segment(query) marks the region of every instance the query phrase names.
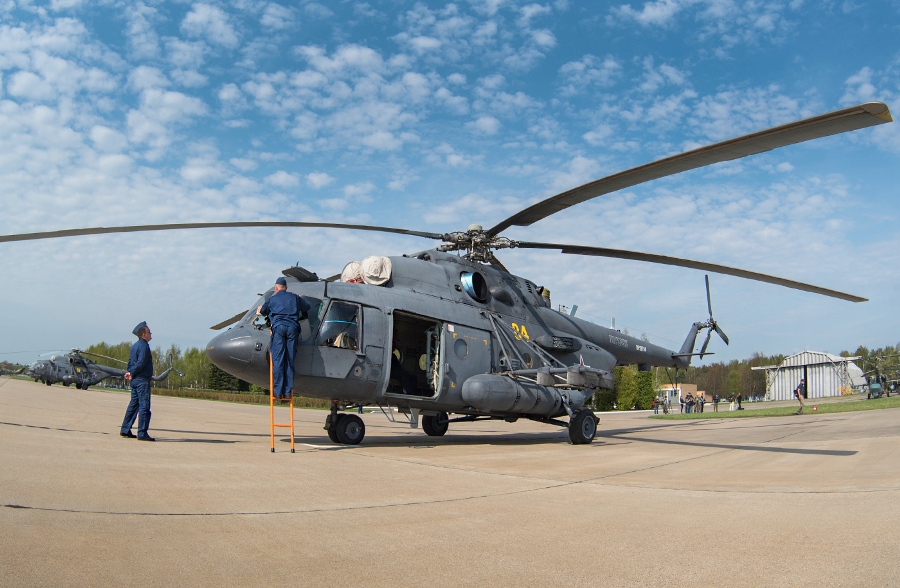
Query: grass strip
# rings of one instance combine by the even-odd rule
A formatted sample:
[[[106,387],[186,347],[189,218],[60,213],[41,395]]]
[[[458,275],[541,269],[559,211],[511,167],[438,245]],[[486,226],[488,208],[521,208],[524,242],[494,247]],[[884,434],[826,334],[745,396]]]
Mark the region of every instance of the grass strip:
[[[802,415],[796,415],[798,405],[783,407],[756,409],[747,409],[739,411],[728,411],[681,414],[668,414],[650,415],[650,418],[670,420],[688,420],[726,418],[746,418],[792,416],[806,416],[816,414],[825,414],[896,408],[900,408],[900,396],[868,400],[864,399],[852,401],[818,404],[808,399]],[[817,406],[817,412],[813,411],[813,406]]]

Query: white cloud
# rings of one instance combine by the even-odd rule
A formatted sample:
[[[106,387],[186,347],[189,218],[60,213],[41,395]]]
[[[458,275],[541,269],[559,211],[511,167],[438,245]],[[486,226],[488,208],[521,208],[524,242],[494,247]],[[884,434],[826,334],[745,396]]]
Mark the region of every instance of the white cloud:
[[[154,29],[151,21],[156,15],[156,10],[142,2],[138,2],[126,9],[127,26],[125,30],[133,56],[140,59],[151,59],[157,56],[159,51],[159,37]]]
[[[590,54],[586,54],[579,60],[566,63],[558,70],[563,85],[561,91],[563,95],[572,95],[584,91],[591,86],[607,87],[613,85],[621,74],[622,67],[611,55],[602,59]]]
[[[306,175],[306,180],[309,185],[315,189],[319,189],[329,185],[335,181],[335,178],[324,172],[314,172]]]
[[[644,26],[654,25],[661,26],[667,25],[682,8],[681,3],[676,0],[657,0],[659,1],[645,3],[642,9],[638,10],[634,10],[630,5],[621,5],[611,10],[614,14],[624,19],[633,20]]]
[[[175,38],[167,38],[165,42],[167,53],[167,59],[172,65],[179,68],[196,69],[203,65],[206,46],[204,42],[191,42],[185,41]]]
[[[231,165],[244,172],[254,171],[258,166],[257,162],[253,160],[244,158],[232,158],[228,160]]]
[[[345,186],[343,189],[345,196],[355,198],[364,197],[371,193],[375,189],[375,185],[371,182],[362,182]]]
[[[604,144],[606,139],[613,134],[613,130],[611,126],[605,124],[597,127],[593,130],[585,133],[582,137],[585,141],[594,146],[600,146]]]
[[[95,125],[90,132],[90,137],[97,149],[106,152],[117,152],[123,150],[127,145],[127,139],[123,133],[103,125]]]
[[[281,170],[270,175],[265,178],[266,183],[285,188],[299,185],[300,179],[295,175]]]
[[[329,58],[321,47],[311,46],[301,46],[294,51],[306,60],[314,69],[333,77],[339,78],[359,72],[379,72],[384,70],[384,63],[382,57],[374,50],[368,47],[355,44],[349,44],[340,46]]]
[[[213,5],[201,3],[194,3],[190,12],[186,15],[181,24],[181,31],[190,36],[204,38],[210,43],[228,48],[235,48],[239,43],[239,39],[237,34],[230,23],[229,16],[221,9]]]
[[[494,135],[499,131],[501,124],[499,120],[491,116],[486,115],[480,117],[477,119],[466,124],[466,128],[467,128],[476,133],[484,135]]]
[[[273,3],[269,3],[264,10],[260,20],[262,27],[268,30],[277,31],[293,28],[295,25],[295,16],[292,8]]]
[[[234,83],[228,83],[221,87],[217,97],[223,102],[234,101],[242,98],[242,94],[239,88]]]

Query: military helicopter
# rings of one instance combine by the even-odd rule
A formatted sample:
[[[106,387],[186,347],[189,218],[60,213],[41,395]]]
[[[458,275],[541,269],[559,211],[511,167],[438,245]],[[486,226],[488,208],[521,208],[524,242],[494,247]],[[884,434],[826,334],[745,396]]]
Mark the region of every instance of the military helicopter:
[[[888,366],[884,365],[888,359],[900,357],[900,355],[869,356],[865,363],[875,367],[863,373],[867,383],[867,399],[877,399],[885,396],[890,397],[892,391],[896,391],[898,386],[898,380],[895,378],[900,370],[900,366],[896,365]],[[888,379],[887,372],[894,372],[895,379]]]
[[[126,374],[126,370],[99,364],[87,356],[93,356],[117,363],[125,363],[113,358],[72,348],[70,352],[52,356],[48,359],[40,359],[30,366],[27,373],[37,382],[42,382],[49,386],[58,382],[67,387],[74,384],[77,389],[86,390],[91,386],[111,377],[121,378]],[[153,377],[154,382],[166,379],[171,371],[175,371],[183,376],[181,372],[171,367],[172,359],[170,354],[168,361],[170,367],[159,375]]]
[[[24,373],[28,368],[28,366],[17,367],[14,369],[6,366],[14,364],[4,364],[0,366],[0,376],[5,375],[16,375]]]
[[[713,331],[728,345],[728,338],[713,317],[707,289],[710,318],[692,325],[680,349],[670,350],[552,309],[542,286],[508,271],[493,253],[502,248],[554,249],[566,254],[611,257],[685,267],[741,277],[856,302],[865,298],[787,279],[731,267],[662,255],[589,246],[519,241],[499,235],[511,226],[526,226],[586,200],[655,179],[821,137],[893,121],[886,104],[873,102],[827,113],[682,153],[599,179],[534,204],[490,228],[472,224],[467,230],[442,234],[388,227],[312,222],[265,221],[101,227],[0,236],[0,242],[111,233],[221,227],[317,227],[375,231],[422,237],[442,242],[437,248],[413,254],[372,260],[370,269],[343,281],[339,276],[323,279],[297,265],[284,271],[290,291],[303,296],[313,307],[302,323],[302,339],[295,358],[295,386],[298,394],[332,400],[325,427],[332,442],[358,445],[366,435],[363,419],[344,410],[361,405],[376,405],[391,418],[398,411],[430,436],[444,436],[451,423],[497,419],[513,422],[523,418],[566,428],[572,444],[589,444],[596,435],[597,418],[585,404],[597,388],[613,388],[612,369],[619,364],[636,364],[641,371],[656,366],[684,369],[695,355],[705,354]],[[230,374],[264,387],[269,384],[268,327],[256,314],[256,308],[274,292],[270,289],[249,309],[212,327],[216,329],[231,327],[211,340],[206,351],[212,362]],[[708,331],[700,353],[694,353],[697,337]]]

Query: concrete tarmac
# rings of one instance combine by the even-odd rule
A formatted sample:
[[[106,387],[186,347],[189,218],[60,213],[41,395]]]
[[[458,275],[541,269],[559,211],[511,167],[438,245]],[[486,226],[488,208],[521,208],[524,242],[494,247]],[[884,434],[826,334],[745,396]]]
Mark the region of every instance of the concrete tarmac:
[[[569,446],[563,429],[523,421],[452,424],[447,436],[433,439],[403,423],[389,423],[381,413],[363,415],[368,432],[361,446],[343,448],[331,444],[323,429],[325,411],[297,410],[297,451],[292,455],[283,435],[270,454],[267,407],[154,396],[151,428],[156,444],[121,438],[118,433],[129,395],[125,393],[48,386],[3,377],[0,388],[0,586],[604,586],[900,586],[900,409],[777,418],[658,422],[641,413],[602,415],[598,440],[587,446]],[[286,419],[287,408],[278,408],[278,419]]]

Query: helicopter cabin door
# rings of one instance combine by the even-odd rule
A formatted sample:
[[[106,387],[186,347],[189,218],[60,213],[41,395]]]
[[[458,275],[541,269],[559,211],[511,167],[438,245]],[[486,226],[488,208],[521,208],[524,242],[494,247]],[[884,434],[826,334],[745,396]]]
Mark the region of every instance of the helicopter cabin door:
[[[445,388],[445,352],[443,336],[444,322],[394,310],[390,344],[390,362],[389,375],[385,392],[386,397],[402,398],[437,399]]]

